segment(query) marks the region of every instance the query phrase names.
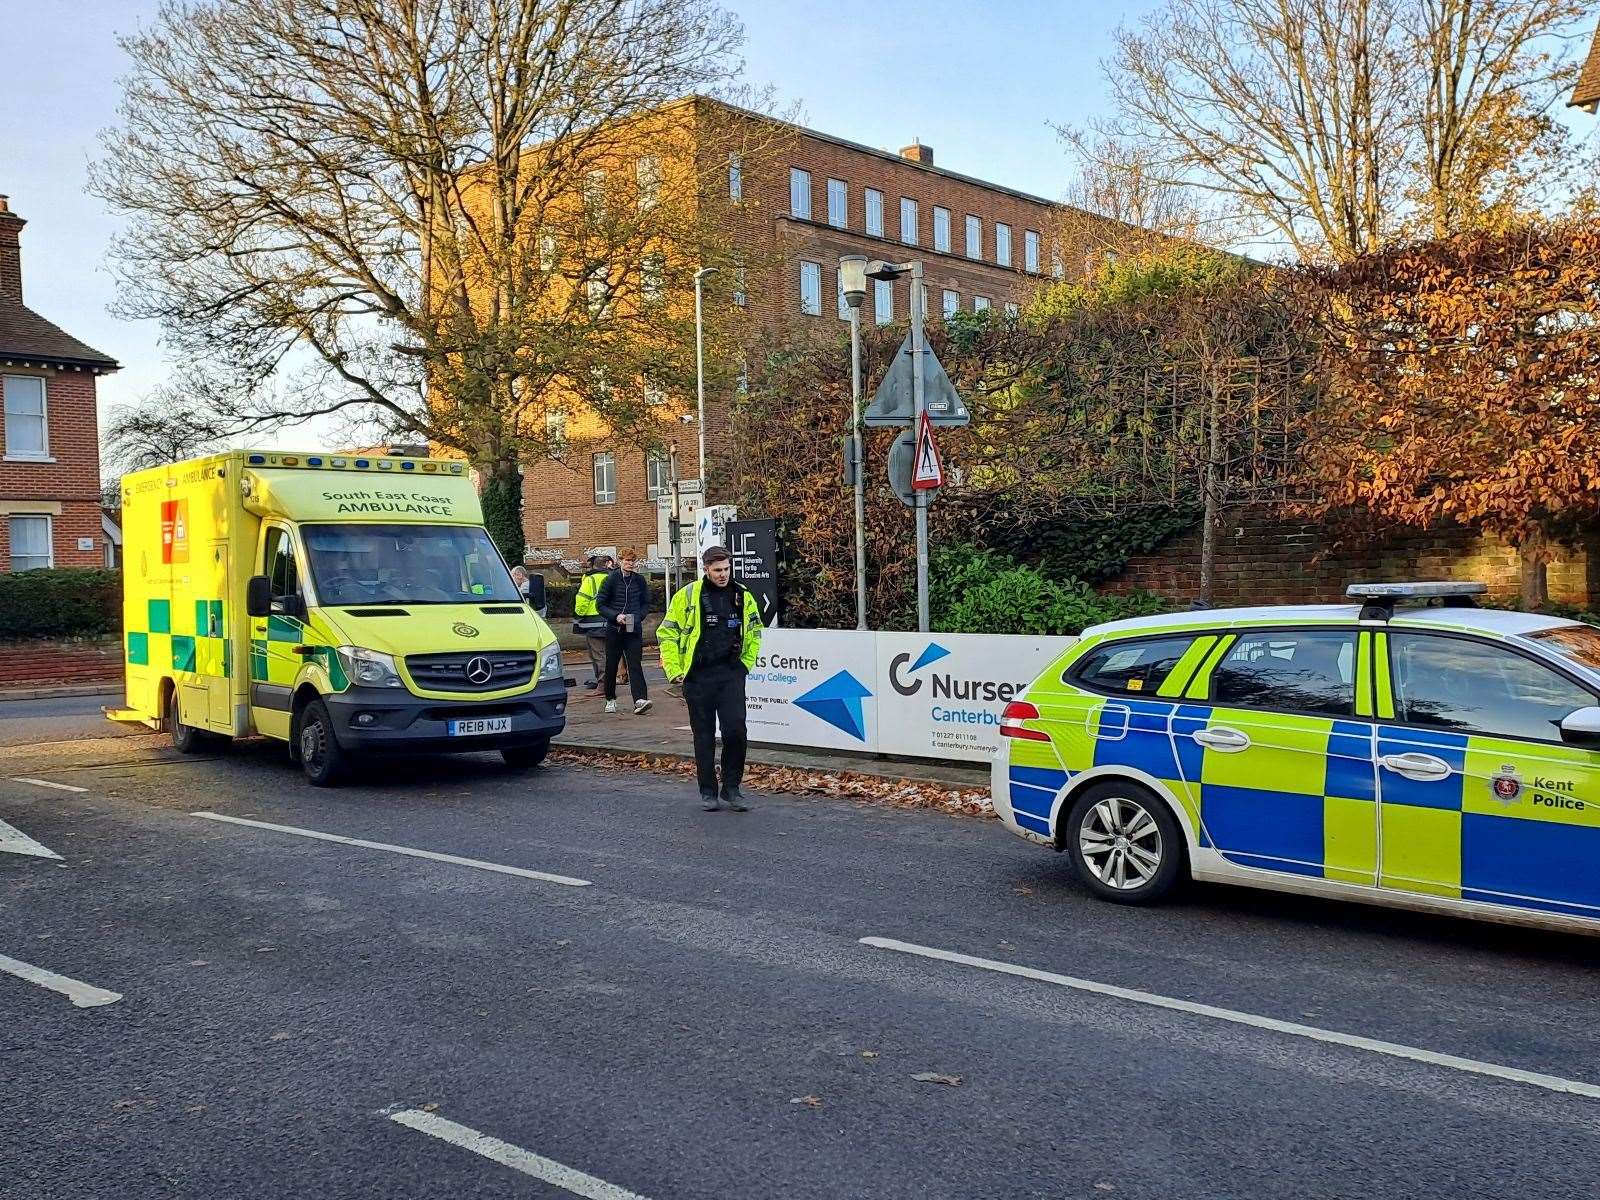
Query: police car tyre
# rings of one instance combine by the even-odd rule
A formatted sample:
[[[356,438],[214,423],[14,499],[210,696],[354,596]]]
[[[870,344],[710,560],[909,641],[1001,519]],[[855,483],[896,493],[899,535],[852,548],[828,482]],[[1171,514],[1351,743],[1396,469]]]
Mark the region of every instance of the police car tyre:
[[[508,767],[522,769],[537,767],[544,761],[549,749],[549,743],[547,739],[536,744],[504,748],[499,752]]]
[[[1164,898],[1178,882],[1185,856],[1183,833],[1166,804],[1144,787],[1130,781],[1113,780],[1091,785],[1076,797],[1069,814],[1065,833],[1066,849],[1081,880],[1097,897],[1123,904],[1150,904]]]
[[[348,771],[350,756],[339,744],[335,735],[333,723],[325,704],[319,697],[309,701],[300,711],[293,733],[301,767],[308,781],[316,787],[333,786],[342,781]]]

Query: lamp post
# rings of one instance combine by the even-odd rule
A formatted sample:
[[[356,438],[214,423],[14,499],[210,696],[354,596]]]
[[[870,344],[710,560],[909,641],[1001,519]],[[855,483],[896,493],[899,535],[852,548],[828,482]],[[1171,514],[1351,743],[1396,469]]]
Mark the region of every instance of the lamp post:
[[[839,261],[839,284],[849,310],[851,352],[853,465],[854,485],[857,630],[867,630],[866,569],[864,534],[864,479],[862,421],[862,386],[860,326],[861,308],[865,298],[867,257],[861,254],[843,255]]]
[[[697,468],[700,480],[702,504],[707,500],[706,477],[703,329],[702,300],[702,283],[706,277],[718,273],[719,267],[701,267],[694,273],[697,397],[698,450]]]

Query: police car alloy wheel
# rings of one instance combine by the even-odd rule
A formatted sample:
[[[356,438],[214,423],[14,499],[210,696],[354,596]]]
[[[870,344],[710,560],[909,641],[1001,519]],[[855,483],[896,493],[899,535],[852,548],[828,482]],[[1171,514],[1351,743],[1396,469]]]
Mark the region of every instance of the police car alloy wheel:
[[[1088,787],[1076,800],[1070,811],[1066,833],[1067,850],[1082,881],[1099,897],[1121,903],[1138,904],[1153,902],[1168,893],[1176,882],[1183,857],[1182,834],[1166,806],[1137,784],[1114,781]]]

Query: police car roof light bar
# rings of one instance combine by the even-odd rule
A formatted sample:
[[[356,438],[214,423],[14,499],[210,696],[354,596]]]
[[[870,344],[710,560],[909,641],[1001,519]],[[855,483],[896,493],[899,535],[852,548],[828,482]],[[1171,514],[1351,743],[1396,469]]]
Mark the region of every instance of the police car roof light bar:
[[[1358,619],[1387,621],[1392,617],[1396,604],[1403,599],[1424,600],[1437,600],[1442,607],[1477,607],[1474,597],[1488,593],[1487,585],[1481,582],[1434,581],[1430,582],[1353,584],[1347,588],[1346,596],[1364,601]]]

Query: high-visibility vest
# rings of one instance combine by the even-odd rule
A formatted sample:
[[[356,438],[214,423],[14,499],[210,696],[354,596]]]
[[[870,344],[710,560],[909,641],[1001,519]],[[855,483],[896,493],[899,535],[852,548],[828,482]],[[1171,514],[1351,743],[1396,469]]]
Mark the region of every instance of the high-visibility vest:
[[[705,581],[703,577],[674,593],[657,634],[662,665],[670,679],[685,675],[693,665],[694,652],[700,638],[701,624],[701,595]],[[763,630],[759,602],[749,590],[736,582],[731,585],[742,595],[742,621],[741,660],[746,670],[753,668],[759,655]]]
[[[574,601],[573,614],[578,618],[598,616],[597,595],[601,585],[609,573],[603,570],[588,572],[582,579]]]

